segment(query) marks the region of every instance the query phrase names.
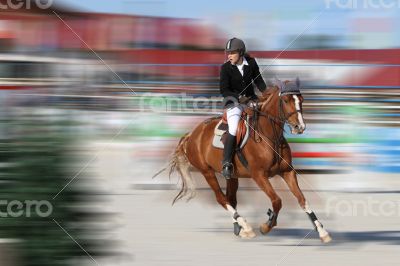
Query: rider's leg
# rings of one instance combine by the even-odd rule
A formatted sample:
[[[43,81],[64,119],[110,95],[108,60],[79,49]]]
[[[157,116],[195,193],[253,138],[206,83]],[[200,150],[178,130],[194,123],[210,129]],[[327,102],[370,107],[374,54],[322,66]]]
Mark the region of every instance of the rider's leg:
[[[222,173],[225,178],[229,180],[232,176],[233,168],[232,160],[234,155],[236,143],[236,134],[241,115],[242,111],[240,107],[236,106],[227,110],[228,131],[227,135],[227,139],[224,148],[222,165],[223,165],[222,169]]]

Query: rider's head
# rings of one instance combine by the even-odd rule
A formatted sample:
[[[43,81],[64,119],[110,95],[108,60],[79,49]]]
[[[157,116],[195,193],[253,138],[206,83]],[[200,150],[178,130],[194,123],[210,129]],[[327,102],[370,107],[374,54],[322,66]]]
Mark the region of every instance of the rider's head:
[[[241,60],[245,53],[246,52],[246,48],[244,43],[241,39],[235,38],[231,38],[233,39],[229,39],[227,43],[226,42],[225,51],[228,55],[228,59],[232,65],[236,64]]]

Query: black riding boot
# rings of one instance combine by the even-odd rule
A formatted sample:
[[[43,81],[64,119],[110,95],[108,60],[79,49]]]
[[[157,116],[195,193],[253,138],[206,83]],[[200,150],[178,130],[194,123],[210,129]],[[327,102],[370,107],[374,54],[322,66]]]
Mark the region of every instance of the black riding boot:
[[[226,142],[224,146],[223,156],[222,167],[222,173],[225,178],[228,179],[232,178],[233,171],[233,167],[232,160],[235,152],[236,144],[236,136],[231,135],[228,131],[227,133],[226,132],[227,136]]]

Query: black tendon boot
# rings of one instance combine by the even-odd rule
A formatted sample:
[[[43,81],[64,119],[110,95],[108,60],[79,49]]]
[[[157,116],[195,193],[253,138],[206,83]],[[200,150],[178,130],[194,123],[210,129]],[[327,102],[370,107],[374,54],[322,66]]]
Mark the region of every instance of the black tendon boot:
[[[233,158],[235,152],[236,144],[236,136],[231,135],[228,131],[226,134],[228,134],[227,137],[226,142],[224,146],[223,156],[222,167],[222,175],[227,179],[228,179],[232,178],[233,170],[232,158]]]

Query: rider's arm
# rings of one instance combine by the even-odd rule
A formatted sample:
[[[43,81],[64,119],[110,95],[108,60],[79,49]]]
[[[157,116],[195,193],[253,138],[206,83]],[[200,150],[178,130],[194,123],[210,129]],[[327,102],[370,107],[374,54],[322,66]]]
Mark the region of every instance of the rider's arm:
[[[223,66],[221,67],[220,78],[220,92],[223,96],[224,97],[233,97],[237,99],[239,99],[239,94],[231,90],[230,78],[226,68]]]

